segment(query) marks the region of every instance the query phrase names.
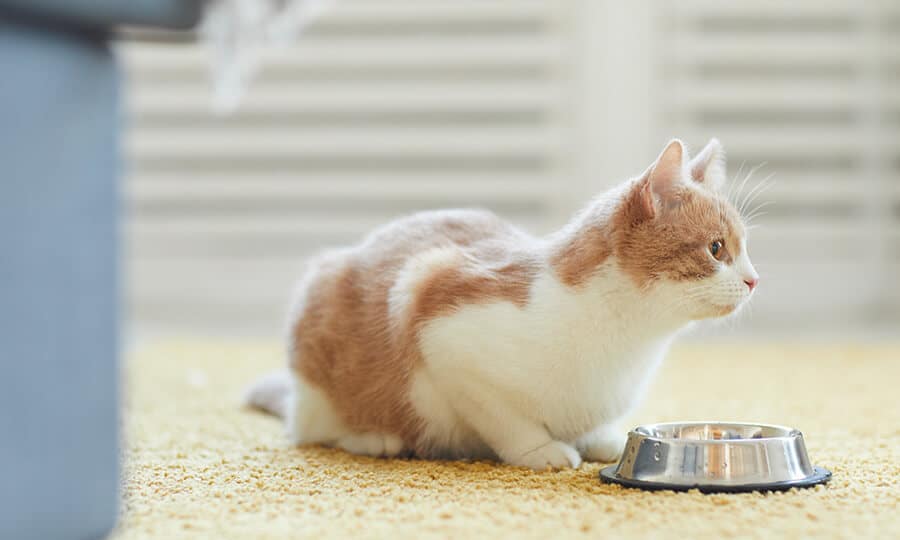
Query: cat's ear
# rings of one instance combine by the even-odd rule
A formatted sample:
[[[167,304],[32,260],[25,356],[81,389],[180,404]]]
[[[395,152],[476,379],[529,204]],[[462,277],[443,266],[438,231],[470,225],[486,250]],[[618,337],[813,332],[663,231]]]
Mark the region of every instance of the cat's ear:
[[[687,176],[686,166],[687,152],[683,143],[677,139],[672,139],[649,170],[649,177],[650,187],[653,193],[661,202],[668,202],[677,196],[680,187]]]
[[[669,143],[654,163],[643,175],[640,183],[639,194],[643,214],[647,217],[651,218],[655,216],[660,208],[677,204],[680,189],[688,176],[687,165],[687,153],[684,145],[679,139],[673,139]]]
[[[714,191],[718,191],[725,182],[726,176],[725,154],[721,144],[717,139],[713,138],[707,144],[701,152],[690,161],[690,174],[692,179],[697,182]]]

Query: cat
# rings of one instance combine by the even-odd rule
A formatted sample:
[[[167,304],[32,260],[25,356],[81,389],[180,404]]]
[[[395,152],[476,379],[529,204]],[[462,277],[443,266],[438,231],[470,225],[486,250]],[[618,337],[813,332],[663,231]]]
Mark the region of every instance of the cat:
[[[647,171],[595,199],[559,232],[543,238],[532,237],[484,210],[428,211],[404,218],[376,230],[357,246],[327,253],[315,260],[297,288],[289,317],[288,370],[262,378],[248,393],[248,404],[284,417],[292,444],[323,444],[370,456],[414,455],[425,458],[491,459],[535,469],[578,467],[582,459],[609,462],[620,456],[626,436],[617,423],[635,407],[676,334],[694,321],[730,315],[749,300],[759,278],[749,258],[741,215],[720,191],[725,180],[724,150],[715,138],[691,160],[682,142],[673,139]]]

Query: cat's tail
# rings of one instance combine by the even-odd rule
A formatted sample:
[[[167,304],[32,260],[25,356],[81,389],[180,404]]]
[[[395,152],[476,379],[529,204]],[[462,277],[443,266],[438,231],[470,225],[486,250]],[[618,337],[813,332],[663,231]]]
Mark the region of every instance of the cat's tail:
[[[291,374],[286,370],[281,370],[276,372],[269,373],[258,380],[245,392],[243,401],[246,406],[283,418],[285,415],[292,386]]]

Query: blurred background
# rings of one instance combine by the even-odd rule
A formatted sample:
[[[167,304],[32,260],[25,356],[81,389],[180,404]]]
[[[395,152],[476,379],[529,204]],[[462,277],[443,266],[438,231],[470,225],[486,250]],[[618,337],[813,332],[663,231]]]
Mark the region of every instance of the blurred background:
[[[326,246],[356,242],[367,230],[395,217],[426,208],[484,206],[540,235],[561,226],[589,197],[647,167],[671,137],[681,137],[696,151],[712,136],[720,138],[728,152],[730,175],[739,179],[758,167],[745,192],[770,175],[773,183],[757,201],[770,202],[750,237],[749,250],[763,278],[751,310],[706,332],[730,336],[891,336],[900,318],[900,3],[886,1],[624,2],[584,0],[338,0],[289,47],[264,53],[262,68],[235,114],[224,117],[211,114],[210,52],[189,39],[170,42],[123,42],[119,48],[128,74],[126,274],[131,335],[280,335],[287,297],[307,255]]]

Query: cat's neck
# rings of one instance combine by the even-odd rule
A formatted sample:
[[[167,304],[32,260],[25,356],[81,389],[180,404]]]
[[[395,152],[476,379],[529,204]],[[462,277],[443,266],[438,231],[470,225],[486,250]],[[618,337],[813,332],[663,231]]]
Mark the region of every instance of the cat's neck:
[[[662,336],[671,335],[689,324],[691,320],[678,310],[679,298],[674,292],[653,284],[640,286],[620,268],[616,255],[616,211],[630,184],[627,184],[593,201],[574,217],[565,227],[543,239],[542,250],[549,272],[562,286],[560,291],[583,305],[585,312],[614,316],[625,325],[645,330],[649,334]]]
[[[581,209],[560,229],[543,238],[542,242],[544,254],[548,261],[557,265],[573,255],[580,256],[585,263],[589,258],[598,259],[604,254],[609,255],[614,251],[614,245],[618,211],[623,201],[634,187],[636,181],[630,181],[619,185],[591,200]]]
[[[568,289],[575,299],[584,306],[585,310],[620,321],[622,326],[635,329],[635,333],[648,337],[669,335],[685,327],[690,321],[679,308],[680,298],[661,287],[652,286],[643,288],[637,286],[620,268],[615,256],[611,256],[589,279],[582,287]]]

